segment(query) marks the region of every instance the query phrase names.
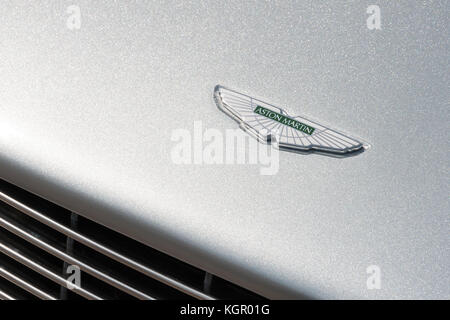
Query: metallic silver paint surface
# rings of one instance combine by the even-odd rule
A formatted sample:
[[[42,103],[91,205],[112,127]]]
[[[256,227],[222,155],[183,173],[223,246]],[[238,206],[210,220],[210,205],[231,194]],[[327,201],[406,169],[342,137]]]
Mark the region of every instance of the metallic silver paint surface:
[[[81,30],[66,29],[68,1],[12,1],[2,3],[0,33],[0,177],[156,248],[269,297],[350,298],[450,298],[449,207],[448,187],[449,59],[449,2],[376,1],[381,8],[382,30],[369,30],[366,25],[368,1],[323,3],[319,2],[184,2],[175,4],[148,2],[77,1],[82,13]],[[212,97],[214,85],[220,83],[286,107],[295,114],[305,114],[359,134],[372,143],[371,151],[348,159],[281,153],[279,174],[261,177],[256,166],[173,165],[170,158],[172,129],[183,128],[192,130],[194,120],[202,120],[204,127],[221,129],[235,128],[235,123],[217,110]],[[376,264],[382,269],[381,290],[366,289],[366,267]]]

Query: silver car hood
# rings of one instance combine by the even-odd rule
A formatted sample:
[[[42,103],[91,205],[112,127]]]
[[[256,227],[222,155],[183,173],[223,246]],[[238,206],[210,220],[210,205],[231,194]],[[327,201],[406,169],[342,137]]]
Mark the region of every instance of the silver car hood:
[[[448,2],[419,3],[408,1],[379,1],[382,20],[381,30],[369,30],[366,25],[368,3],[326,3],[316,1],[271,3],[216,2],[169,5],[165,3],[95,1],[80,3],[82,22],[79,31],[66,28],[66,3],[15,1],[3,5],[0,29],[0,177],[146,244],[270,298],[450,298],[449,211],[448,184],[449,60]],[[373,147],[358,156],[343,159],[281,152],[278,174],[263,176],[256,165],[178,165],[171,162],[172,132],[181,128],[192,130],[194,121],[202,121],[204,128],[235,129],[238,125],[216,108],[212,91],[218,83],[288,108],[294,114],[307,115],[362,137]],[[368,291],[366,270],[372,264],[380,267],[382,288]]]

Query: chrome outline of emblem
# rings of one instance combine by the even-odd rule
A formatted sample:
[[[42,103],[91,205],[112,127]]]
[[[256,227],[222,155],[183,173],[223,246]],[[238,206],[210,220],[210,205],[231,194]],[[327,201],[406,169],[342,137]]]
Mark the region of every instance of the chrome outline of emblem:
[[[277,145],[280,150],[304,153],[317,153],[337,157],[344,157],[356,155],[369,148],[369,144],[357,140],[336,130],[325,127],[315,122],[300,116],[293,117],[288,115],[287,112],[280,108],[260,100],[224,87],[217,84],[214,90],[214,98],[219,109],[239,123],[240,128],[247,132],[263,143]]]

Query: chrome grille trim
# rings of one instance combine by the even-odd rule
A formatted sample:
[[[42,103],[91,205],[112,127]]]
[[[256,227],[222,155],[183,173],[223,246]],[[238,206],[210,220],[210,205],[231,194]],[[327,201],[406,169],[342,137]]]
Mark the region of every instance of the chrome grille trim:
[[[36,287],[26,281],[15,275],[2,268],[0,268],[0,276],[23,289],[28,292],[41,299],[46,300],[57,300],[56,298],[48,294]]]
[[[32,299],[37,298],[76,299],[84,298],[91,299],[193,299],[262,299],[264,298],[237,285],[140,242],[105,226],[0,179],[0,268],[48,295],[46,296],[26,285],[10,276],[8,278],[0,276],[0,299]],[[76,267],[81,283],[79,287],[74,286],[67,274],[74,274],[71,265]]]
[[[2,291],[0,291],[0,300],[16,300],[15,298],[9,295]]]
[[[213,300],[216,298],[188,286],[180,282],[162,274],[135,261],[109,248],[94,241],[51,219],[39,212],[22,203],[2,192],[0,192],[0,200],[27,215],[41,222],[63,234],[89,247],[94,250],[119,262],[147,276],[198,299],[207,300]],[[153,299],[152,297],[139,295],[136,298]],[[65,255],[64,253],[60,252],[61,254]]]
[[[0,242],[0,251],[16,261],[26,266],[49,279],[54,282],[64,287],[68,287],[68,281],[49,270],[43,267],[32,260],[23,255],[19,253],[15,250],[11,248],[6,246]],[[70,289],[74,292],[88,299],[93,300],[101,300],[103,299],[90,292],[82,288],[76,288]]]
[[[2,218],[0,218],[0,226],[18,236],[53,255],[54,256],[70,264],[79,266],[80,269],[101,280],[141,300],[154,300],[155,298],[135,289],[112,277],[65,253],[57,249],[45,242],[35,237],[31,234],[9,222]]]

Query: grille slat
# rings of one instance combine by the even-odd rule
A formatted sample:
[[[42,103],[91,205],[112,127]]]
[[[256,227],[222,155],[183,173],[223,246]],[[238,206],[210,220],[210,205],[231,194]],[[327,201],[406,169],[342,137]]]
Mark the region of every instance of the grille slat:
[[[2,277],[7,280],[13,283],[30,293],[41,299],[46,300],[57,300],[56,298],[46,293],[33,285],[29,283],[25,280],[14,274],[9,272],[6,270],[2,268],[0,268],[0,277]]]
[[[7,246],[0,242],[0,252],[8,256],[18,262],[22,264],[60,285],[66,287],[68,286],[67,280],[59,276],[53,272],[47,269],[13,249]],[[101,298],[86,290],[82,288],[78,288],[74,287],[72,291],[88,299],[93,300],[102,300]]]
[[[21,299],[33,297],[43,298],[74,299],[78,297],[90,299],[193,299],[261,299],[262,297],[216,276],[194,267],[103,226],[8,183],[0,179],[0,268],[5,275],[0,278],[0,299],[16,298]],[[81,287],[67,289],[71,283],[65,279],[68,265],[78,266],[81,271],[82,279]],[[21,264],[29,271],[24,275]],[[3,277],[13,285],[5,284]],[[6,258],[12,260],[7,263]]]
[[[0,291],[0,300],[16,300],[15,298],[2,291]]]
[[[105,246],[100,244],[81,234],[49,218],[43,214],[19,202],[0,191],[0,200],[6,203],[25,214],[39,221],[69,237],[89,247],[94,250],[107,256],[123,264],[128,266],[141,273],[176,289],[198,299],[209,300],[213,300],[213,297],[162,274],[157,271],[147,267]]]
[[[57,249],[45,242],[37,238],[30,233],[0,217],[0,226],[14,234],[22,238],[32,244],[44,250],[58,258],[70,264],[79,266],[80,269],[101,280],[139,299],[154,300],[154,297],[148,295],[133,288],[102,272],[71,256]]]

